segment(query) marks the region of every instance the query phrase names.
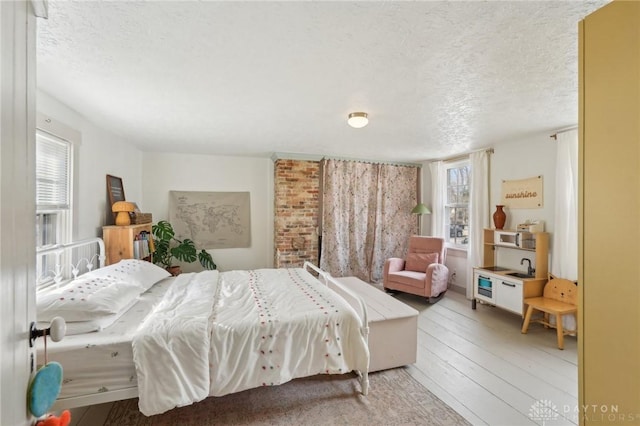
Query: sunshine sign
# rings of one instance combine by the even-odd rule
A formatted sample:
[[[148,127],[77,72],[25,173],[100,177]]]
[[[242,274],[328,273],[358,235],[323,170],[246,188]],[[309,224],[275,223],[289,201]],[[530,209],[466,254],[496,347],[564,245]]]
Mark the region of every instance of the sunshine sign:
[[[502,180],[502,203],[511,209],[518,208],[524,209],[527,208],[542,208],[543,204],[543,180],[541,175],[530,178],[517,180]]]

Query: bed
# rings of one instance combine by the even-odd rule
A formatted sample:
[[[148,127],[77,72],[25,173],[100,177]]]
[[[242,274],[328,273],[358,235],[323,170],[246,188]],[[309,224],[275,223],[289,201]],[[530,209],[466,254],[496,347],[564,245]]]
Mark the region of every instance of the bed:
[[[357,372],[363,395],[368,393],[369,352],[367,343],[368,327],[366,306],[362,299],[328,274],[308,262],[301,268],[217,272],[206,271],[171,277],[161,268],[145,261],[128,260],[103,268],[93,268],[67,282],[57,278],[55,285],[37,293],[38,319],[44,323],[61,314],[67,320],[69,335],[59,342],[48,344],[48,360],[60,362],[64,369],[63,385],[55,409],[69,408],[138,397],[140,410],[145,415],[159,414],[175,407],[191,404],[210,396],[220,396],[259,386],[275,386],[299,377]],[[64,246],[39,252],[39,256],[55,254],[64,259]],[[44,361],[43,346],[40,340],[38,348],[38,362]],[[95,244],[97,239],[91,239],[86,244]]]

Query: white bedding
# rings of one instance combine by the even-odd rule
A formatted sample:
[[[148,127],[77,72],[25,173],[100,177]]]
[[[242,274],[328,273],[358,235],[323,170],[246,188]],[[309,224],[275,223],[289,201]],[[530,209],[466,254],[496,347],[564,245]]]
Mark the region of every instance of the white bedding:
[[[204,271],[199,273],[181,274],[165,294],[163,299],[145,320],[134,336],[132,341],[133,355],[138,381],[139,405],[140,411],[146,415],[158,414],[175,407],[187,405],[207,397],[209,389],[209,372],[208,353],[210,337],[209,332],[209,321],[218,279],[218,271]]]
[[[163,300],[149,316],[133,340],[134,358],[138,379],[141,412],[148,416],[203,399],[208,395],[219,396],[255,387],[282,384],[294,378],[320,374],[340,374],[354,370],[367,371],[369,360],[368,346],[360,331],[362,324],[350,305],[304,270],[300,269],[265,269],[246,271],[233,271],[216,274],[211,271],[195,274],[184,274],[177,278]]]
[[[129,309],[111,325],[98,332],[66,336],[61,342],[48,342],[49,361],[58,361],[63,367],[64,379],[59,399],[65,401],[69,398],[83,397],[131,388],[135,389],[137,385],[136,372],[134,367],[131,343],[133,335],[150,312],[162,299],[175,278],[167,278],[156,284],[148,291],[142,294],[134,306]],[[37,364],[44,364],[44,339],[36,339],[37,352]]]

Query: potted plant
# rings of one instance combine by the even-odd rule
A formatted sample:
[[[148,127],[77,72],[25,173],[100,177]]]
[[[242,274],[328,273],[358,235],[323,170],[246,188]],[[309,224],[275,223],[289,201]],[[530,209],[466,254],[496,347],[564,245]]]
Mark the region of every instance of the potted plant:
[[[193,241],[189,239],[180,240],[175,237],[175,233],[171,224],[167,220],[163,220],[152,226],[152,233],[154,238],[155,250],[153,254],[153,262],[163,267],[173,275],[177,275],[181,272],[179,266],[173,264],[175,260],[190,263],[199,260],[200,264],[206,269],[212,270],[217,268],[210,254],[204,249],[198,252]]]

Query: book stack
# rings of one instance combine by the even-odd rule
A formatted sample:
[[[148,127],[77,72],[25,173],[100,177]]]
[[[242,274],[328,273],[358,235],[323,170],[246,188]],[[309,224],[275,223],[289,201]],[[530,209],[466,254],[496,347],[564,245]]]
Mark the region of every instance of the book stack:
[[[153,241],[148,231],[144,231],[136,235],[133,245],[134,257],[136,259],[144,259],[150,257],[152,251]]]

